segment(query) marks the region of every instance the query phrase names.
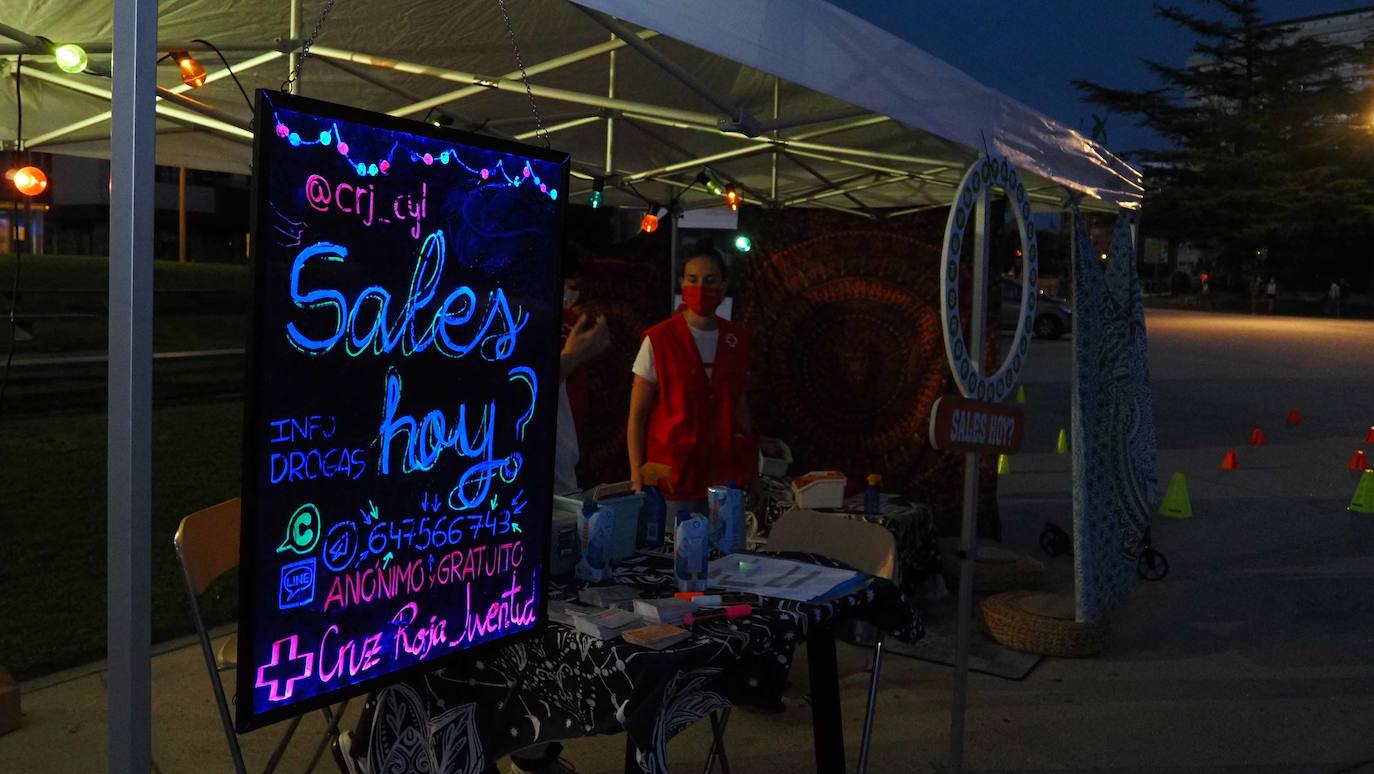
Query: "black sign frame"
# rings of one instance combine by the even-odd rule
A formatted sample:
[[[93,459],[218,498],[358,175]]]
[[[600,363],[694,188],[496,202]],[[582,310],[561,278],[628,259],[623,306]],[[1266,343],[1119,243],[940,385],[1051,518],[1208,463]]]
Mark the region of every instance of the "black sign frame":
[[[557,190],[562,193],[554,235],[558,243],[557,266],[560,278],[566,243],[566,205],[570,174],[570,156],[566,153],[299,96],[261,89],[255,93],[255,129],[251,189],[249,270],[252,286],[247,312],[250,322],[246,345],[241,498],[238,646],[235,727],[240,734],[303,714],[461,660],[469,659],[541,636],[548,624],[547,569],[540,569],[537,621],[530,627],[441,656],[373,676],[281,707],[255,712],[253,699],[255,666],[251,651],[256,627],[252,609],[261,581],[254,552],[262,536],[258,521],[261,460],[256,454],[264,431],[258,415],[262,402],[255,390],[263,365],[258,341],[267,333],[259,307],[264,298],[266,277],[261,253],[271,222],[270,197],[264,188],[270,178],[271,106],[475,148],[515,155],[559,165],[561,172]],[[553,313],[548,330],[541,332],[554,343],[545,373],[558,374],[558,343],[561,332],[561,316]],[[540,526],[547,542],[552,522],[552,502],[531,504],[529,521]],[[542,451],[541,468],[553,471],[555,444],[550,443]],[[556,392],[548,389],[538,405],[546,412],[556,409]],[[533,559],[544,565],[547,560],[547,544]]]

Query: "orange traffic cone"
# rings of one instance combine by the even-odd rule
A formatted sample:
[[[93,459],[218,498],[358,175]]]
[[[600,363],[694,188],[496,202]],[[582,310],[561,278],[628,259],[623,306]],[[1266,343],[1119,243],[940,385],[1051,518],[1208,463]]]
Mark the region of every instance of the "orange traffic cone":
[[[1226,454],[1221,464],[1221,469],[1226,470],[1235,470],[1239,468],[1238,458],[1237,453],[1233,450],[1229,450]]]
[[[1368,467],[1366,459],[1366,453],[1362,450],[1357,450],[1348,464],[1349,470],[1356,471],[1363,471]]]
[[[1249,445],[1262,446],[1265,444],[1265,439],[1264,434],[1261,428],[1256,427],[1252,431],[1249,441]]]
[[[1374,426],[1371,426],[1365,438],[1365,443],[1374,444]]]
[[[1288,414],[1287,419],[1288,424],[1295,425],[1302,423],[1302,416],[1299,410],[1293,407]]]

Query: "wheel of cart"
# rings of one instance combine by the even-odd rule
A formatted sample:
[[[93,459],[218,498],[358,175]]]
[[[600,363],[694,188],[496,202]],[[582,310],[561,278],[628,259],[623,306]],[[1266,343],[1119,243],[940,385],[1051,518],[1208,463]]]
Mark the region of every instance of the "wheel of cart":
[[[1147,526],[1142,537],[1142,546],[1137,565],[1137,571],[1140,577],[1148,581],[1160,581],[1169,573],[1169,565],[1166,557],[1160,552],[1152,547],[1150,530]]]
[[[1046,522],[1040,534],[1039,543],[1043,551],[1049,556],[1053,557],[1063,555],[1071,556],[1073,552],[1071,538],[1066,532],[1052,522]]]

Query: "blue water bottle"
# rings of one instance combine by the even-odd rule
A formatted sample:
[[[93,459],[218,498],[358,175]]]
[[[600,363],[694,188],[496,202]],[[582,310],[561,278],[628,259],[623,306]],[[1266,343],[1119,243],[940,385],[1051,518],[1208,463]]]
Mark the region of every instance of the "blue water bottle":
[[[639,516],[639,523],[637,539],[637,546],[645,548],[655,548],[663,545],[666,516],[666,501],[660,489],[656,486],[647,486],[642,489],[644,497]]]
[[[882,505],[880,488],[882,481],[881,475],[872,473],[867,476],[867,487],[864,493],[864,512],[866,516],[880,516]]]

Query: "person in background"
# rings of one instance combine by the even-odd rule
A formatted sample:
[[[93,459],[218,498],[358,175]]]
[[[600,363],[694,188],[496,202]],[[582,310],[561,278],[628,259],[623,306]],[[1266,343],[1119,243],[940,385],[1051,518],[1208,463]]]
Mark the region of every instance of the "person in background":
[[[1267,283],[1265,290],[1265,294],[1267,301],[1267,310],[1269,314],[1274,314],[1275,310],[1277,291],[1276,277],[1271,275]]]
[[[579,490],[576,478],[576,466],[580,458],[578,435],[578,421],[585,413],[590,398],[584,373],[578,371],[588,362],[609,348],[610,338],[604,314],[593,318],[580,308],[582,277],[575,256],[565,256],[564,273],[562,348],[560,355],[560,380],[558,400],[557,435],[555,462],[555,494],[565,494]]]
[[[746,328],[715,315],[727,287],[727,267],[721,254],[705,239],[686,254],[679,280],[685,308],[647,330],[632,370],[634,375],[627,431],[630,476],[635,489],[662,483],[670,520],[681,510],[705,513],[706,487],[731,482],[743,487],[756,476],[758,450],[747,400],[750,341]],[[666,481],[644,481],[644,464],[668,468]]]
[[[1329,287],[1325,307],[1325,313],[1333,317],[1340,317],[1341,288],[1337,280],[1333,279]]]
[[[1257,314],[1259,299],[1263,283],[1262,278],[1257,274],[1252,276],[1249,287],[1250,293],[1250,311],[1252,315]]]

